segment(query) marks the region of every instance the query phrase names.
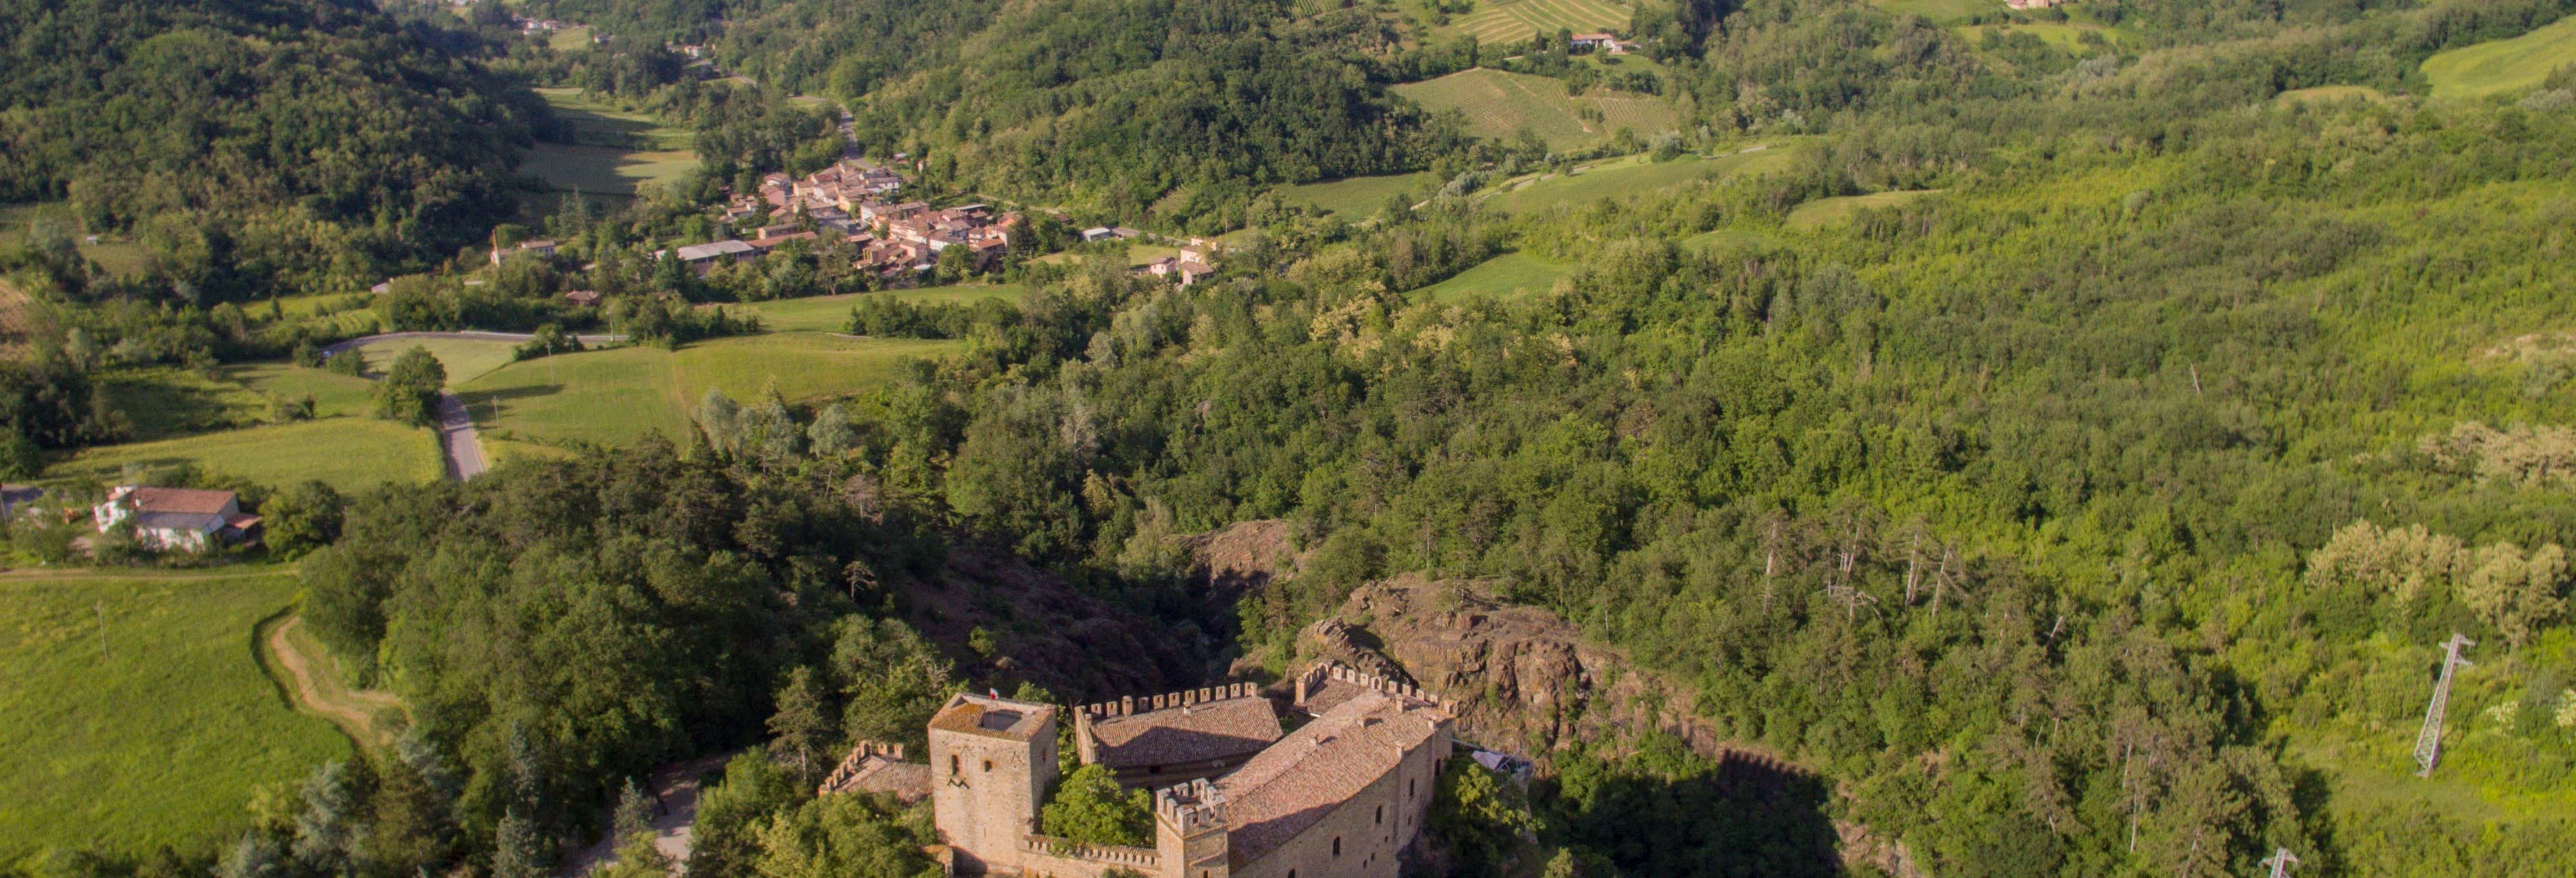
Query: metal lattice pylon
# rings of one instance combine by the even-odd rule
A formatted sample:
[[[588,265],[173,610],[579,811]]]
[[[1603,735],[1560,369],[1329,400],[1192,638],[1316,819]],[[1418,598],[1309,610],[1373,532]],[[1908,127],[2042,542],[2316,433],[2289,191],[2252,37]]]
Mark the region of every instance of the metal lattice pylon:
[[[2268,867],[2270,878],[2287,878],[2290,866],[2299,864],[2300,860],[2285,847],[2277,848],[2274,856],[2263,861],[2262,864]]]
[[[2449,692],[2456,668],[2472,664],[2461,657],[2461,650],[2476,643],[2456,632],[2446,644],[2446,658],[2437,682],[2415,750],[2416,759],[2419,764],[2418,777],[2428,777],[2438,761],[2442,726]]]

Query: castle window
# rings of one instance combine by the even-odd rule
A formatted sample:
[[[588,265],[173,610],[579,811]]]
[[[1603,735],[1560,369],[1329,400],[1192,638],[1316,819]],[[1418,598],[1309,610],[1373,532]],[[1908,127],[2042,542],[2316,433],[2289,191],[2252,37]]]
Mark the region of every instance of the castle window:
[[[1383,824],[1383,804],[1376,806],[1374,813],[1374,824]]]
[[[992,771],[994,767],[994,763],[989,759],[982,762],[983,771],[988,772]]]
[[[1408,800],[1416,796],[1416,779],[1408,779],[1407,785],[1408,789]]]
[[[951,774],[954,775],[962,772],[960,756],[956,754],[951,754]]]
[[[1332,854],[1335,858],[1341,855],[1342,843],[1341,837],[1337,836],[1332,840]]]

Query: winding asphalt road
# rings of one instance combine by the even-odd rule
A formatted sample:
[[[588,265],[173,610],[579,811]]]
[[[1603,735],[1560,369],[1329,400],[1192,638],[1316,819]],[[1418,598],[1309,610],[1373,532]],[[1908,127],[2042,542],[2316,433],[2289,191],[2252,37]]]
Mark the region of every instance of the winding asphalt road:
[[[461,482],[487,471],[489,466],[469,411],[461,399],[451,391],[441,390],[438,429],[447,476]],[[382,342],[457,340],[524,342],[534,338],[533,334],[480,331],[404,332],[382,334],[347,340],[326,346],[321,352],[325,358],[361,347]],[[623,341],[624,335],[577,335],[584,346]]]

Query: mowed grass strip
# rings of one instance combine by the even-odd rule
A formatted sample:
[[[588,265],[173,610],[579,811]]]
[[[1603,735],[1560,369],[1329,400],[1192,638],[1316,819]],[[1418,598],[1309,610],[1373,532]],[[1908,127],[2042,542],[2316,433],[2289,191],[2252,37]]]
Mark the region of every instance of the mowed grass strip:
[[[2576,15],[2518,36],[2443,51],[2425,59],[2421,68],[2433,85],[2433,96],[2445,98],[2470,98],[2539,86],[2555,68],[2576,63]]]
[[[717,388],[739,400],[753,400],[771,388],[793,403],[859,393],[884,381],[908,358],[945,356],[965,350],[963,341],[847,338],[816,332],[776,332],[693,343],[676,352],[649,347],[623,347],[513,363],[459,389],[480,428],[502,431],[501,439],[577,440],[617,446],[655,432],[674,437],[681,436],[707,390]]]
[[[1416,301],[1446,303],[1481,298],[1510,301],[1551,291],[1557,281],[1572,269],[1568,264],[1515,252],[1500,255],[1438,283],[1410,292],[1407,297]]]
[[[1608,141],[1619,128],[1629,128],[1643,139],[1675,127],[1671,106],[1651,96],[1632,96],[1616,93],[1576,96],[1568,94],[1564,82],[1553,78],[1479,68],[1430,80],[1396,86],[1391,90],[1432,110],[1457,109],[1466,116],[1470,134],[1500,141],[1512,141],[1524,126],[1538,135],[1553,150],[1579,149]],[[1601,110],[1602,122],[1594,123],[1581,118],[1580,108],[1587,105]]]
[[[12,791],[0,800],[0,863],[17,862],[50,846],[139,856],[166,844],[188,852],[230,839],[248,826],[245,804],[257,786],[300,781],[316,764],[352,755],[348,741],[321,719],[294,712],[262,669],[254,649],[255,625],[292,604],[298,583],[279,569],[204,575],[0,576],[0,691],[0,777],[10,778]]]

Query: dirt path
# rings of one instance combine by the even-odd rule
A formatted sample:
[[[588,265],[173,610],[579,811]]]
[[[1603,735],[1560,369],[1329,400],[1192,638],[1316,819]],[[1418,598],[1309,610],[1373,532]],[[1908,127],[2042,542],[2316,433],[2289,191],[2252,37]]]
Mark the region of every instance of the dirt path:
[[[379,748],[392,744],[393,734],[378,724],[376,714],[388,709],[398,709],[403,705],[397,696],[381,691],[349,690],[319,667],[328,659],[303,653],[289,635],[301,625],[300,615],[289,617],[272,628],[264,639],[265,647],[276,668],[282,672],[299,708],[327,719],[364,747]]]
[[[736,754],[725,752],[656,768],[649,779],[648,789],[657,802],[657,812],[651,822],[657,848],[684,869],[691,850],[694,822],[703,778],[719,769]],[[614,840],[605,838],[575,854],[561,874],[567,876],[582,876],[615,860]]]

